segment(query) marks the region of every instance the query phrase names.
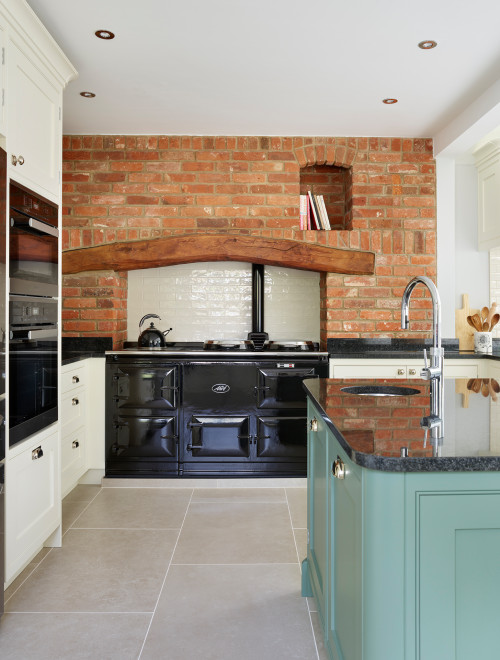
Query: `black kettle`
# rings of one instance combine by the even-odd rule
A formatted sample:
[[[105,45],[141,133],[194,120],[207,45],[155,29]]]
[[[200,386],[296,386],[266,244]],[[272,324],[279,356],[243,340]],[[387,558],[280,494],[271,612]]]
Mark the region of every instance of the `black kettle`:
[[[165,336],[173,329],[171,328],[162,332],[154,326],[154,322],[151,322],[149,327],[141,332],[138,339],[138,347],[166,347]],[[157,314],[146,314],[141,320],[139,324],[139,329],[141,328],[145,320],[149,318],[156,318],[162,320]]]

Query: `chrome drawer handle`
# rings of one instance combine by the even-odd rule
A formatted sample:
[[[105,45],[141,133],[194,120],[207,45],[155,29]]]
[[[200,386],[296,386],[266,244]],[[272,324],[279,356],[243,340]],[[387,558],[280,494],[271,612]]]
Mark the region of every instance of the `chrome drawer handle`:
[[[77,449],[79,446],[79,442],[78,440],[74,440],[72,443],[72,447],[73,449]]]
[[[72,398],[72,405],[79,405],[79,399],[75,397],[76,398]]]
[[[32,451],[32,460],[36,460],[42,457],[43,457],[43,451],[41,445],[33,450]]]
[[[80,381],[79,377],[75,375],[75,376],[72,377],[72,383],[74,383],[75,384],[80,382]]]
[[[345,479],[345,465],[342,460],[338,456],[337,459],[333,464],[332,468],[332,472],[333,476],[339,479]]]
[[[318,430],[318,422],[316,418],[313,418],[310,422],[310,430],[313,432],[317,432]]]

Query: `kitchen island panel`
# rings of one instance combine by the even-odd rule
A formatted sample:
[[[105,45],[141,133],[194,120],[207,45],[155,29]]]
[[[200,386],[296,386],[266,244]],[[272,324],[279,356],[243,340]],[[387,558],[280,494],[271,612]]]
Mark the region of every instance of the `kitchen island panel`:
[[[308,476],[309,509],[308,514],[309,546],[303,572],[306,596],[309,576],[318,606],[325,614],[322,620],[326,647],[330,660],[451,660],[473,657],[496,658],[495,635],[500,608],[497,595],[500,589],[500,575],[497,567],[500,550],[500,473],[496,471],[389,471],[386,464],[380,471],[356,464],[349,451],[357,458],[359,435],[338,429],[316,400],[309,398],[309,457],[317,454],[318,460],[310,462]],[[319,539],[314,527],[319,519],[325,520],[323,547],[327,547],[326,563],[320,566],[322,558],[318,552],[313,555],[310,547]],[[316,575],[327,576],[322,593],[313,585]],[[334,461],[341,459],[344,471],[333,474]],[[323,504],[325,470],[328,475],[326,510]]]

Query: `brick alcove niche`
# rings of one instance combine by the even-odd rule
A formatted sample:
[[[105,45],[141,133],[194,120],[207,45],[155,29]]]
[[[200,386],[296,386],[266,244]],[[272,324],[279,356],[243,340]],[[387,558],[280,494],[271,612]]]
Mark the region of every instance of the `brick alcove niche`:
[[[399,303],[405,285],[413,275],[423,274],[436,279],[435,166],[430,139],[408,138],[125,136],[65,136],[63,159],[63,336],[111,335],[118,348],[126,338],[127,270],[114,261],[111,269],[104,259],[99,270],[67,270],[67,261],[101,246],[134,248],[128,244],[164,238],[213,234],[259,238],[375,253],[374,273],[367,275],[322,272],[320,280],[321,312],[321,341],[324,346],[327,337],[418,336],[430,332],[430,303],[422,287],[413,293],[411,332],[400,332]],[[298,207],[299,196],[311,176],[325,178],[325,185],[338,188],[340,176],[347,200],[338,221],[339,228],[331,231],[300,231]],[[151,267],[146,258],[140,267]]]

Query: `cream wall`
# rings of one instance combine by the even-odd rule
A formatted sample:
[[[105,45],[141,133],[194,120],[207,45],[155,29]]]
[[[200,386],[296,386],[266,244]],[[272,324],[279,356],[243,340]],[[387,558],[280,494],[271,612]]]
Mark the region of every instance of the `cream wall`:
[[[251,264],[236,262],[207,262],[158,268],[130,271],[128,285],[128,341],[136,341],[139,333],[138,325],[141,318],[148,313],[157,313],[162,319],[155,324],[161,329],[173,328],[168,338],[173,341],[203,341],[207,339],[245,339],[251,329]],[[319,341],[320,329],[320,294],[318,273],[266,266],[264,285],[264,328],[272,339],[305,339]]]

